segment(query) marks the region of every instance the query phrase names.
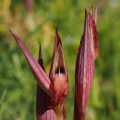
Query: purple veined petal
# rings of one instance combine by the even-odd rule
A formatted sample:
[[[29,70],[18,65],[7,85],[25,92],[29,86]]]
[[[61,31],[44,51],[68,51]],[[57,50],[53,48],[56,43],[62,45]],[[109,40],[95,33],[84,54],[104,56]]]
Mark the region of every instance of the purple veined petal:
[[[26,48],[22,42],[19,37],[18,37],[10,30],[11,33],[14,38],[24,54],[26,58],[33,73],[35,78],[36,78],[37,82],[42,89],[51,97],[54,97],[54,90],[50,80],[46,74],[43,70],[38,63],[30,53],[27,48]]]
[[[94,74],[94,61],[97,56],[98,52],[98,48],[97,43],[98,45],[97,33],[95,22],[92,18],[92,11],[89,12],[91,13],[87,13],[87,11],[85,11],[85,18],[84,31],[83,35],[81,39],[80,45],[78,51],[77,59],[76,61],[75,78],[75,112],[77,112],[73,114],[76,115],[76,113],[81,113],[79,114],[84,115],[86,111],[86,108],[89,97],[91,87]],[[83,120],[85,119],[84,117],[79,120]],[[73,117],[76,118],[75,116]]]
[[[37,120],[57,120],[57,118],[54,110],[53,109],[49,109],[50,104],[51,100],[51,98],[37,83],[37,90],[36,105],[36,112]],[[44,68],[42,56],[41,46],[40,44],[39,53],[38,62],[40,66],[41,66],[44,71],[45,71],[45,68]]]

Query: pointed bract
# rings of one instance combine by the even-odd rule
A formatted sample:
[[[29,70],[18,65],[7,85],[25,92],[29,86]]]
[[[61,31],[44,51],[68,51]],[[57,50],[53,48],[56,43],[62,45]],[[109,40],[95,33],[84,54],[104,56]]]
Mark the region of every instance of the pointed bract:
[[[33,73],[37,81],[37,82],[42,89],[48,94],[52,97],[54,96],[54,90],[50,80],[46,74],[43,70],[38,63],[30,53],[27,48],[26,48],[22,42],[19,37],[18,37],[11,31],[10,31],[14,38],[24,54],[26,58]]]
[[[39,51],[38,62],[42,69],[45,71],[45,69],[43,63],[42,52],[41,48],[41,44],[39,42]]]

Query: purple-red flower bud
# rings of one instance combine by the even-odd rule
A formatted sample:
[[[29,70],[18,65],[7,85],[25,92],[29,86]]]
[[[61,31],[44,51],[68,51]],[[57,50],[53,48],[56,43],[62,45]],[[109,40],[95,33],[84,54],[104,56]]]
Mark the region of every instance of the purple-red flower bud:
[[[75,77],[75,107],[77,104],[76,111],[78,108],[79,114],[80,114],[84,116],[85,114],[87,104],[89,97],[91,87],[94,74],[94,60],[97,58],[98,54],[98,42],[96,26],[96,13],[95,16],[95,21],[93,18],[93,13],[92,8],[89,14],[85,9],[85,16],[84,31],[83,35],[81,39],[80,45],[78,49],[78,54],[76,62]]]

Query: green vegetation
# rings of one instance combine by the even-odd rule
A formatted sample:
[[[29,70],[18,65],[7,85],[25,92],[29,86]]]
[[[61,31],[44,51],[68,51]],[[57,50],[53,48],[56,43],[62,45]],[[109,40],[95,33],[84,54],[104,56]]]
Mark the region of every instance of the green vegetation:
[[[44,64],[46,69],[47,75],[51,64],[50,63],[52,55],[55,35],[55,28],[57,27],[62,40],[65,57],[66,65],[68,70],[70,87],[69,94],[66,101],[67,116],[67,120],[73,120],[74,102],[74,78],[75,64],[77,53],[77,48],[78,48],[83,31],[84,19],[84,10],[85,8],[89,10],[91,6],[98,5],[98,23],[97,23],[99,43],[99,56],[96,61],[95,73],[90,97],[87,110],[86,120],[120,120],[120,55],[120,34],[119,30],[120,26],[120,0],[103,0],[99,1],[95,0],[44,0],[34,0],[33,5],[33,10],[27,12],[20,0],[1,0],[0,3],[0,120],[36,120],[36,112],[35,108],[36,100],[36,82],[31,72],[26,60],[9,31],[10,29],[19,36],[36,59],[37,59],[39,46],[38,41],[40,41],[42,45]]]

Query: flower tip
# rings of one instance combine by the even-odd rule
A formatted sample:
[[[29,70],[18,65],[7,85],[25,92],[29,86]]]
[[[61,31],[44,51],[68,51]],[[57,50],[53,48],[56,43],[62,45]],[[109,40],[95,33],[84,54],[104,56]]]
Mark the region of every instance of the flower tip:
[[[56,33],[58,36],[58,31],[56,26]]]
[[[20,38],[10,30],[9,30],[12,35],[18,44],[19,44]]]
[[[59,36],[57,28],[56,29],[56,36],[55,40],[57,44],[56,43],[57,47],[59,43],[60,43],[62,47],[62,44],[60,36]]]
[[[13,31],[9,29],[9,30],[13,37],[17,37],[18,36],[14,34],[16,33],[11,32]]]
[[[13,35],[16,35],[10,30],[9,28],[9,32]]]
[[[85,7],[85,17],[87,15],[87,11]]]

